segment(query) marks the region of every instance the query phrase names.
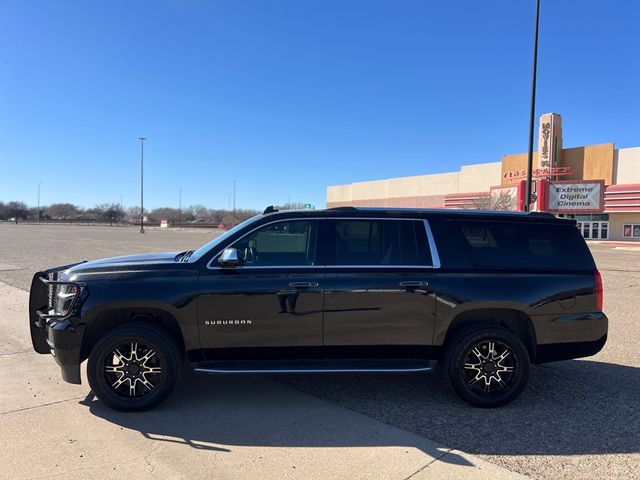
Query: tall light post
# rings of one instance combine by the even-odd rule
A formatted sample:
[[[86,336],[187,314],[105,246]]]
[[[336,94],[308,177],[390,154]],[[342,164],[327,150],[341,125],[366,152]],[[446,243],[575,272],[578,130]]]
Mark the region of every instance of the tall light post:
[[[234,219],[235,221],[236,207],[236,180],[234,180],[233,183],[233,211]]]
[[[41,218],[40,209],[40,190],[42,181],[39,181],[38,183],[37,196],[37,220],[39,223]]]
[[[182,195],[182,188],[180,185],[179,190],[179,224],[183,223],[182,222],[182,199],[181,201]]]
[[[530,211],[530,206],[532,202],[532,181],[533,159],[533,146],[534,132],[535,110],[536,91],[537,69],[538,47],[539,20],[540,8],[540,0],[536,0],[536,18],[535,23],[534,46],[532,85],[529,133],[528,161],[527,164],[527,176],[525,188],[525,203],[524,208],[526,212]]]
[[[143,189],[144,167],[144,141],[147,139],[144,137],[139,137],[141,144],[141,182],[140,186],[141,190],[141,201],[140,224],[140,233],[145,233],[144,228],[144,214],[143,193]]]

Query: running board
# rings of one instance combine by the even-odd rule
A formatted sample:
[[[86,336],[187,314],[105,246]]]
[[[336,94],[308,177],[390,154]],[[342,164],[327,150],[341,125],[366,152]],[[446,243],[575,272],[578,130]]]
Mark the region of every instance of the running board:
[[[248,361],[225,361],[205,362],[196,364],[194,371],[198,373],[221,374],[262,374],[267,373],[271,374],[310,373],[389,373],[412,372],[426,372],[434,370],[436,361],[430,360],[353,360],[312,360]]]

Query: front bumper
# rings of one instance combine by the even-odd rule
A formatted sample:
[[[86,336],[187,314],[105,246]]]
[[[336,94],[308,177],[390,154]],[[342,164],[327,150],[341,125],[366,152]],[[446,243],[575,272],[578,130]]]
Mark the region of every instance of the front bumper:
[[[83,328],[80,322],[80,318],[76,315],[81,295],[86,293],[85,285],[77,282],[59,281],[58,274],[71,266],[65,266],[34,274],[31,286],[29,305],[29,320],[32,343],[35,351],[42,354],[52,354],[56,361],[60,365],[63,379],[70,383],[80,384],[80,352]],[[53,309],[55,297],[55,290],[57,285],[72,285],[76,287],[77,293],[66,315],[56,314]]]

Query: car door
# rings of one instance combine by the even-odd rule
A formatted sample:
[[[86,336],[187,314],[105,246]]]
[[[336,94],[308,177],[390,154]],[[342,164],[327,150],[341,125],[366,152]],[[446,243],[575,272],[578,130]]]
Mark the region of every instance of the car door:
[[[208,359],[273,359],[314,357],[321,354],[322,340],[322,309],[325,268],[317,262],[317,244],[319,219],[281,219],[258,227],[229,246],[237,249],[240,264],[230,267],[220,265],[216,256],[199,278],[199,330],[203,354]]]
[[[327,221],[328,237],[327,271],[324,306],[324,334],[325,352],[327,356],[346,358],[414,358],[427,357],[432,344],[436,310],[434,287],[434,268],[426,222],[420,219],[352,218],[335,218]]]

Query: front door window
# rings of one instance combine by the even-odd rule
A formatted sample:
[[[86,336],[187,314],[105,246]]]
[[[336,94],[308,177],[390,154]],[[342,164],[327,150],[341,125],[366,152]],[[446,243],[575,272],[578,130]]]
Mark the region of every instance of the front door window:
[[[233,246],[237,250],[243,266],[250,267],[299,266],[310,266],[315,264],[315,241],[317,226],[317,221],[284,221],[267,225],[237,241]]]

